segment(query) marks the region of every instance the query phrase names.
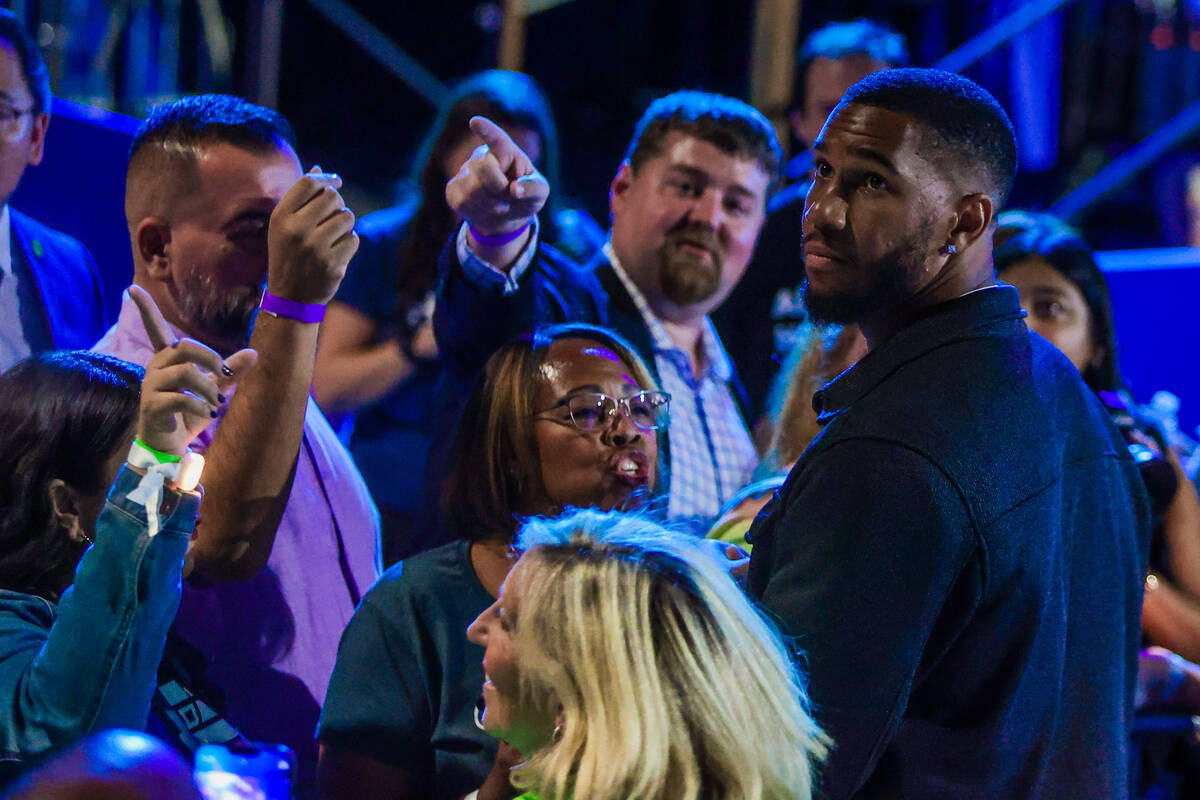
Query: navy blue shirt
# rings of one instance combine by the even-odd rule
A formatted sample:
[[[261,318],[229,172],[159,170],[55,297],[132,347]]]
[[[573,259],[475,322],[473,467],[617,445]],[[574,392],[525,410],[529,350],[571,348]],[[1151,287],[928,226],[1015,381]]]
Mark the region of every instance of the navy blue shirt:
[[[414,522],[420,503],[431,433],[434,392],[440,372],[437,362],[419,362],[414,372],[388,394],[358,410],[348,447],[382,515],[385,564],[391,564],[430,545]],[[364,217],[356,228],[361,243],[335,298],[371,319],[376,327],[376,343],[405,333],[404,310],[398,308],[401,244],[414,208],[410,205],[382,210]]]
[[[1108,415],[1065,357],[1044,339],[1027,331],[1015,289],[999,286],[946,302],[880,345],[813,400],[824,427],[753,528],[750,588],[805,652],[816,719],[833,739],[833,752],[821,772],[823,798],[1128,798],[1127,755],[1149,534],[1148,508],[1139,474]]]

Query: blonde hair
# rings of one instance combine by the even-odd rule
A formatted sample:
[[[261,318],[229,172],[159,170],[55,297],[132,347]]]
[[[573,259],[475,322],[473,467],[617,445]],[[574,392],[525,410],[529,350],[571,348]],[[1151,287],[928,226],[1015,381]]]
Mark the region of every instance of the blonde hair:
[[[827,741],[808,712],[806,695],[787,648],[772,625],[753,608],[714,553],[692,537],[675,534],[640,516],[584,510],[554,520],[534,519],[519,533],[519,546],[526,552],[508,579],[519,583],[514,635],[520,666],[520,702],[562,717],[554,740],[513,771],[513,784],[546,800],[793,800],[811,797],[814,762],[825,758]]]
[[[821,430],[812,402],[815,393],[853,363],[850,358],[858,335],[858,328],[852,325],[821,327],[809,324],[799,332],[776,381],[768,407],[773,430],[768,451],[763,460],[769,474],[780,471],[795,462]]]

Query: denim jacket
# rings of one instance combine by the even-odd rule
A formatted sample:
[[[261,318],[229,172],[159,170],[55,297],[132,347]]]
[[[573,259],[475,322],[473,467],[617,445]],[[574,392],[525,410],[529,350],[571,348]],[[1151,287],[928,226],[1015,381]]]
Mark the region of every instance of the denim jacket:
[[[182,493],[170,514],[163,514],[158,535],[148,537],[145,509],[126,497],[139,483],[140,475],[123,467],[96,523],[96,542],[81,558],[73,582],[56,605],[41,597],[0,589],[0,763],[25,760],[99,729],[118,727],[144,729],[166,637],[179,605],[183,559],[195,522],[200,496]]]

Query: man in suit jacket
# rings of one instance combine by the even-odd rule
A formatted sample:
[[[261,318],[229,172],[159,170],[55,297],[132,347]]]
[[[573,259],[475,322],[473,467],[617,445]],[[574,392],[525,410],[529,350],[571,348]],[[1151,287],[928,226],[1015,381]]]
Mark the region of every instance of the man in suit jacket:
[[[86,348],[96,341],[106,328],[99,278],[93,259],[81,243],[34,221],[7,205],[26,167],[41,162],[49,119],[50,91],[47,70],[39,52],[22,24],[8,10],[0,10],[0,196],[3,204],[0,208],[0,371],[37,351],[54,348]]]
[[[639,121],[631,145],[610,187],[611,237],[593,263],[580,268],[543,247],[539,255],[536,215],[550,190],[547,182],[500,128],[478,117],[471,124],[485,142],[447,186],[447,200],[464,222],[447,255],[435,322],[439,351],[451,374],[465,385],[498,344],[541,323],[564,320],[587,321],[611,327],[631,341],[672,397],[669,517],[704,529],[749,477],[757,459],[742,410],[741,393],[731,363],[707,315],[727,296],[746,268],[765,215],[765,200],[778,168],[781,151],[770,124],[756,110],[732,98],[697,92],[678,92],[654,102]]]

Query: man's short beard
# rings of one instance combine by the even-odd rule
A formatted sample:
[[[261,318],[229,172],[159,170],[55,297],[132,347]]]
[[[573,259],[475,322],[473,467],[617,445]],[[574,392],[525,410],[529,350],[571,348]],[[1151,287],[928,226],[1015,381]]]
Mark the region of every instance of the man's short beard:
[[[721,276],[724,266],[724,253],[713,230],[706,227],[690,226],[686,228],[671,231],[657,253],[659,283],[664,297],[678,306],[687,306],[702,302],[712,297],[720,287]],[[685,248],[680,243],[691,241],[708,248],[709,257]]]
[[[868,283],[853,290],[827,295],[814,294],[806,277],[801,286],[801,297],[812,320],[819,324],[853,324],[876,318],[888,316],[905,304],[914,293],[910,278],[920,272],[924,262],[931,225],[928,230],[924,228],[887,254],[864,266],[861,272],[867,276]]]
[[[179,303],[182,316],[209,340],[205,343],[218,349],[232,351],[244,346],[248,340],[258,306],[262,299],[263,286],[220,288],[212,278],[193,276],[181,286]]]

